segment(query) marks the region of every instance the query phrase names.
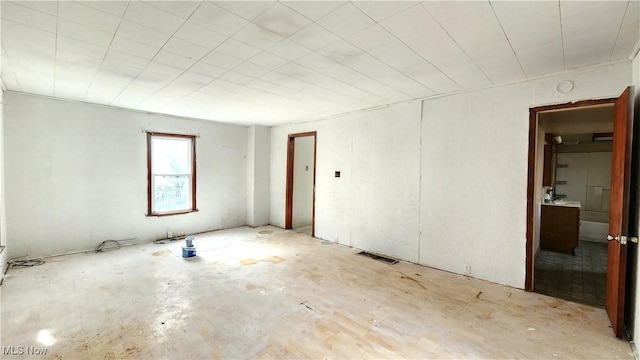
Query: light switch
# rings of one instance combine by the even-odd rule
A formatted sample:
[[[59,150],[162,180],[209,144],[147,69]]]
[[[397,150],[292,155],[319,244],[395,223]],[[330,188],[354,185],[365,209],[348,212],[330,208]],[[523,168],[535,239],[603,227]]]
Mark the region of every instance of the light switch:
[[[341,174],[341,172],[339,171],[335,171],[335,176],[336,178],[340,178]]]

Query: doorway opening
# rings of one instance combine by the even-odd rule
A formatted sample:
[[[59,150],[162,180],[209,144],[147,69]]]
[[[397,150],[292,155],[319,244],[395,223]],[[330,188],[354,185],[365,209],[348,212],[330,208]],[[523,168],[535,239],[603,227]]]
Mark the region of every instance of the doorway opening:
[[[315,184],[316,162],[316,142],[317,136],[316,132],[308,132],[306,133],[292,134],[288,136],[287,154],[286,194],[285,217],[285,228],[294,230],[311,236],[315,236]]]
[[[543,224],[545,215],[560,224],[554,234],[556,241],[552,241],[552,252],[564,252],[573,257],[579,244],[580,228],[580,209],[583,205],[579,201],[563,198],[563,204],[554,204],[552,200],[557,200],[556,185],[553,173],[549,175],[551,166],[557,172],[559,168],[567,169],[569,165],[558,162],[553,163],[553,151],[547,151],[547,174],[544,174],[545,156],[544,148],[545,131],[552,135],[546,137],[549,144],[555,137],[540,119],[545,113],[562,112],[613,107],[613,130],[604,129],[597,134],[591,127],[588,132],[583,128],[579,131],[574,130],[573,134],[592,133],[592,140],[597,137],[612,139],[611,153],[609,217],[607,236],[607,250],[605,296],[605,308],[616,337],[624,337],[624,324],[627,269],[627,239],[637,240],[637,237],[629,237],[630,224],[632,220],[630,216],[632,152],[633,138],[632,90],[629,86],[618,98],[584,101],[559,105],[530,108],[527,196],[526,258],[525,263],[525,290],[534,291],[536,287],[536,256],[539,255],[538,249],[542,247],[545,228]],[[602,202],[605,186],[596,186],[592,189],[586,186],[585,197],[587,202],[594,201],[596,194]],[[565,122],[564,126],[582,126],[589,123],[580,116],[578,121]],[[573,211],[566,211],[562,214],[543,215],[544,208],[548,211],[564,208]],[[592,191],[591,198],[586,198],[587,191]],[[569,178],[556,180],[569,182]],[[543,188],[543,180],[547,182]]]
[[[527,234],[527,273],[525,286],[527,290],[604,309],[606,303],[607,249],[607,236],[609,224],[609,206],[611,187],[611,158],[615,99],[606,99],[535,108],[530,109],[529,196]]]
[[[546,295],[605,309],[606,296],[607,246],[611,184],[611,169],[613,134],[614,107],[612,103],[607,104],[538,112],[539,151],[543,151],[537,162],[538,172],[536,179],[541,181],[536,188],[540,193],[540,210],[534,233],[534,291]]]

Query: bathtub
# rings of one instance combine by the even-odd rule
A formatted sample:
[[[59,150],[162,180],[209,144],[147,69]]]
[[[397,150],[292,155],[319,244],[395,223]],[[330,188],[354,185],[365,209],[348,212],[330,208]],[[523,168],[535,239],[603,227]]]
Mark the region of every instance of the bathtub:
[[[607,243],[607,237],[609,228],[608,219],[608,213],[587,211],[581,211],[580,216],[580,221],[579,236],[580,240]]]

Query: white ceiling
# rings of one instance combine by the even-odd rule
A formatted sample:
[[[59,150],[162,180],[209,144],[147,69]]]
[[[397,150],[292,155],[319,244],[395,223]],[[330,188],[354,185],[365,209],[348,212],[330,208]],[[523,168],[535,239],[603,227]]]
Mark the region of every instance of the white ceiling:
[[[275,124],[311,120],[366,108],[530,78],[550,73],[631,58],[640,38],[640,0],[588,2],[568,1],[439,1],[417,2],[395,1],[245,1],[2,1],[2,79],[11,90],[175,115],[246,124]]]

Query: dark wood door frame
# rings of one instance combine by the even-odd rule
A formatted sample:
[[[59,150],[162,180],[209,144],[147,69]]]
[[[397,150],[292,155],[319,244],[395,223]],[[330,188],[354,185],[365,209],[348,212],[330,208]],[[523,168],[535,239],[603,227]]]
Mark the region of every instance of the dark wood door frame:
[[[525,291],[534,291],[534,259],[535,253],[533,237],[534,230],[535,184],[536,174],[535,170],[536,160],[536,150],[538,127],[538,114],[547,111],[576,108],[610,104],[615,104],[617,98],[610,98],[598,100],[590,100],[554,105],[535,107],[530,108],[529,125],[528,164],[527,191],[527,214],[526,237],[526,254]]]
[[[315,210],[316,166],[317,136],[317,132],[313,131],[314,132],[308,132],[292,134],[288,135],[287,152],[286,186],[285,215],[285,229],[292,229],[293,213],[293,197],[294,167],[295,145],[295,139],[299,137],[305,137],[312,136],[314,139],[314,152],[313,156],[314,160],[313,167],[313,186],[312,209],[312,225],[311,236],[315,236]]]

